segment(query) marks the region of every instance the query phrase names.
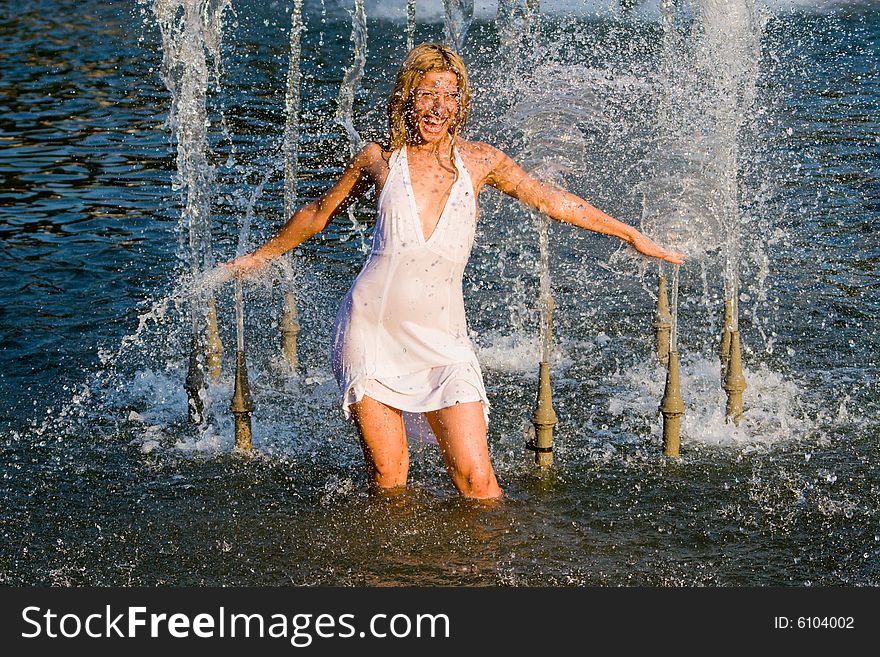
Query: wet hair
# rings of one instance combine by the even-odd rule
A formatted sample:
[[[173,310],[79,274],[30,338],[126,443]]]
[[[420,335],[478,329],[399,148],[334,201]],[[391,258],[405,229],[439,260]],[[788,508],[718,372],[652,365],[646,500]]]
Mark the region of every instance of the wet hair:
[[[430,71],[448,71],[454,73],[457,78],[460,98],[455,115],[452,119],[449,132],[453,143],[466,123],[470,111],[471,101],[470,89],[465,64],[458,54],[446,46],[438,43],[424,43],[415,47],[408,53],[397,74],[396,80],[388,106],[389,129],[387,146],[389,150],[395,150],[405,145],[416,141],[417,134],[410,122],[410,118],[415,90],[424,75]]]

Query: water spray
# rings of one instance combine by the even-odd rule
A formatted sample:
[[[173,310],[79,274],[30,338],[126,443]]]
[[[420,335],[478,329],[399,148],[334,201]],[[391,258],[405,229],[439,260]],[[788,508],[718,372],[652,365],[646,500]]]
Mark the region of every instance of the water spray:
[[[297,200],[297,182],[299,159],[299,115],[301,104],[301,33],[303,29],[302,12],[302,0],[295,0],[291,20],[290,40],[291,44],[286,99],[286,118],[284,144],[285,166],[284,198],[285,204],[285,221],[289,221],[295,212]],[[290,367],[295,369],[299,363],[297,348],[300,326],[297,320],[295,287],[291,267],[284,267],[287,274],[284,279],[285,299],[280,325],[281,331],[282,352]]]
[[[352,29],[350,39],[353,45],[353,49],[351,65],[346,69],[339,90],[336,103],[335,121],[338,125],[342,126],[348,138],[350,153],[352,158],[359,152],[363,144],[363,140],[354,125],[353,112],[355,94],[365,70],[367,53],[367,21],[364,0],[355,0],[354,11],[351,15],[352,21]],[[356,218],[353,204],[348,207],[348,217],[351,224],[352,234],[360,235],[361,243],[361,252],[366,253],[368,249],[363,234],[364,227]]]
[[[407,51],[411,50],[414,46],[416,23],[416,0],[407,0],[407,26],[406,35]]]
[[[461,52],[467,32],[473,19],[474,11],[474,0],[443,0],[444,12],[445,40],[448,46],[452,48],[457,52]]]
[[[553,343],[553,315],[555,304],[552,294],[549,261],[549,219],[543,215],[535,215],[538,231],[540,258],[539,291],[539,305],[544,311],[544,321],[540,323],[542,352],[539,368],[539,383],[536,400],[536,405],[532,420],[534,427],[534,438],[526,441],[526,448],[535,452],[535,463],[541,467],[551,466],[553,459],[553,432],[558,420],[552,405],[552,393],[549,364],[551,359]]]
[[[194,279],[214,265],[211,244],[211,210],[215,169],[210,160],[209,127],[211,123],[206,103],[211,80],[219,87],[221,75],[221,50],[223,15],[231,6],[233,0],[154,0],[153,7],[162,37],[162,80],[172,96],[168,124],[174,131],[177,143],[175,186],[182,191],[183,209],[179,225],[188,232],[188,252],[186,256]],[[213,296],[206,300],[200,296],[192,304],[192,331],[187,375],[184,384],[188,397],[189,418],[200,425],[204,420],[204,407],[206,372],[215,380],[221,376],[222,344],[220,340]],[[228,137],[225,120],[221,114],[220,123]]]
[[[681,417],[684,413],[685,408],[681,393],[679,369],[679,357],[677,349],[677,319],[678,297],[678,283],[679,265],[674,267],[673,282],[671,326],[666,381],[664,392],[659,409],[663,417],[663,431],[664,455],[678,458],[680,450],[680,437]]]
[[[242,290],[241,280],[236,279],[235,286],[237,333],[237,344],[234,391],[231,403],[230,409],[234,416],[235,430],[235,449],[250,453],[252,449],[252,440],[251,417],[254,408],[248,378],[244,345]]]

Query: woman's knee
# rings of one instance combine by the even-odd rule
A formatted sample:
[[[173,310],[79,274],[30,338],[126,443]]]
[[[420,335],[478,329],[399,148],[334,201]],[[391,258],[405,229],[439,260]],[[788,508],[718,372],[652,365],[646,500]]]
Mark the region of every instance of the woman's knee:
[[[502,493],[491,465],[475,465],[462,469],[453,466],[452,478],[460,494],[465,497],[480,499],[500,497]]]
[[[381,455],[365,448],[365,455],[368,461],[368,466],[373,483],[380,487],[385,488],[405,485],[407,477],[409,464],[408,450],[404,449],[396,453],[381,452]]]

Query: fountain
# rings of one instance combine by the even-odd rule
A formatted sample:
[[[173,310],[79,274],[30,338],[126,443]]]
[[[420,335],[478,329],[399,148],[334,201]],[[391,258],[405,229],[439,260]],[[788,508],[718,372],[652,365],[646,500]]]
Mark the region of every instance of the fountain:
[[[749,106],[748,61],[763,15],[681,0],[658,23],[653,2],[624,15],[616,3],[541,3],[540,28],[547,61],[516,68],[511,90],[498,83],[500,29],[479,2],[463,47],[478,92],[469,136],[497,145],[531,167],[554,146],[571,158],[545,174],[624,220],[639,225],[652,237],[689,247],[681,274],[617,250],[613,240],[549,224],[550,295],[543,296],[539,222],[512,201],[486,190],[475,248],[464,279],[465,302],[492,407],[488,450],[509,502],[486,509],[456,502],[436,446],[411,441],[411,488],[394,499],[367,496],[358,437],[340,413],[326,352],[333,312],[364,258],[344,216],[294,253],[299,334],[297,374],[278,370],[280,309],[288,281],[277,268],[244,285],[241,308],[209,267],[237,253],[243,214],[261,240],[282,223],[289,180],[304,204],[326,189],[348,157],[348,144],[332,124],[337,91],[351,60],[351,0],[302,1],[299,123],[290,125],[288,60],[295,3],[232,2],[223,14],[223,86],[217,86],[218,3],[161,3],[162,28],[146,3],[81,2],[63,8],[49,0],[46,11],[10,13],[11,34],[51,34],[51,56],[25,39],[0,44],[11,90],[1,101],[14,122],[0,155],[5,172],[4,381],[2,571],[9,586],[533,586],[877,586],[877,393],[876,246],[872,230],[877,94],[870,75],[880,22],[869,12],[773,11],[759,34],[762,55],[756,102]],[[372,139],[382,128],[382,97],[405,49],[408,4],[367,1],[371,45],[353,109],[353,123]],[[552,408],[560,423],[549,477],[523,461],[522,429],[532,423],[549,335]],[[442,40],[446,31],[441,0],[419,2],[417,39]],[[672,368],[659,367],[652,323],[668,326]],[[735,48],[707,30],[723,13]],[[504,0],[520,31],[527,3]],[[241,461],[249,419],[256,458]],[[548,132],[520,129],[540,113]],[[735,186],[724,171],[731,161],[735,125]],[[737,401],[737,360],[748,383]],[[210,345],[215,319],[225,353]],[[681,461],[670,430],[679,421]],[[524,36],[514,45],[523,58],[531,47]],[[667,315],[658,274],[666,278]],[[157,44],[169,41],[165,66]]]
[[[707,124],[714,139],[711,145],[715,158],[709,172],[718,192],[709,206],[709,215],[699,218],[710,241],[698,244],[697,253],[719,244],[711,236],[718,236],[724,257],[725,316],[721,347],[722,383],[729,396],[728,415],[737,424],[742,416],[742,392],[746,381],[740,368],[728,372],[727,360],[742,361],[730,358],[733,342],[739,342],[737,300],[739,247],[737,205],[737,139],[742,117],[753,94],[752,68],[723,66],[734,58],[753,55],[755,41],[748,31],[755,22],[752,0],[742,0],[734,4],[705,0],[692,7],[697,20],[689,27],[696,45],[692,58],[695,69],[708,76],[710,94],[728,99],[728,103],[716,103]],[[172,112],[171,123],[190,126],[204,118],[204,90],[207,85],[205,50],[214,58],[215,76],[219,78],[219,19],[228,3],[209,3],[200,17],[191,4],[156,2],[156,11],[166,35],[166,61],[177,57],[202,77],[187,73],[178,77],[191,87],[174,86],[167,72],[166,82],[177,98],[188,97],[184,106],[191,114]],[[191,268],[196,276],[211,261],[209,224],[211,168],[206,159],[207,143],[204,134],[179,130],[179,178],[193,181],[192,170],[203,176],[188,187],[187,202],[182,221],[189,227]],[[187,385],[193,421],[199,421],[203,414],[204,378],[201,370],[207,368],[213,381],[219,379],[222,354],[213,296],[193,305],[190,364]],[[286,220],[291,217],[295,207],[298,164],[301,67],[302,0],[295,0],[291,14],[290,56],[286,100],[287,119],[284,134],[284,203]],[[505,0],[498,5],[499,28],[509,65],[539,52],[540,4],[537,0]],[[363,0],[355,0],[351,36],[354,47],[352,64],[346,69],[337,100],[336,121],[344,128],[352,156],[361,147],[361,138],[354,126],[354,96],[366,62],[366,14]],[[549,380],[550,329],[553,304],[547,254],[547,221],[537,218],[541,256],[539,303],[546,318],[540,322],[542,351],[539,381]],[[673,194],[660,194],[663,203],[676,208],[672,214],[647,210],[644,223],[669,243],[689,243],[694,231],[682,230],[682,217],[693,219],[693,207]],[[289,262],[284,267],[284,310],[280,323],[283,353],[289,364],[296,368],[298,326],[292,266]],[[681,9],[668,0],[661,2],[667,86],[681,73],[672,69],[682,42],[682,28],[676,22]],[[473,1],[443,0],[446,40],[460,50],[473,16]],[[661,271],[655,323],[657,356],[663,364],[669,363],[670,314]],[[660,105],[661,124],[667,143],[686,135],[679,115],[681,96],[673,91]],[[185,7],[178,33],[189,37],[194,58],[173,47],[170,12],[171,7]],[[416,6],[412,0],[406,6],[408,46],[414,38]],[[719,26],[731,21],[743,30],[727,40]],[[349,209],[351,227],[362,232],[362,227]],[[552,424],[544,423],[542,431],[552,434]],[[198,45],[200,30],[204,32],[205,44]],[[206,339],[199,338],[204,323]],[[539,402],[538,407],[551,407],[549,403]]]
[[[543,342],[543,353],[539,367],[538,388],[535,411],[532,417],[532,422],[534,426],[534,438],[526,441],[526,447],[535,453],[535,464],[542,467],[547,467],[553,464],[553,432],[557,423],[557,417],[552,404],[552,390],[550,376],[550,356],[552,348],[552,313],[555,306],[552,297],[547,297],[545,304],[546,312],[545,327],[545,338]]]
[[[688,3],[662,0],[663,51],[659,81],[661,92],[658,107],[659,139],[657,145],[659,172],[646,186],[643,224],[658,237],[686,252],[692,264],[706,263],[716,250],[720,252],[724,294],[724,313],[720,347],[721,383],[728,395],[727,419],[738,424],[742,416],[742,395],[745,385],[739,345],[735,362],[732,356],[733,344],[739,344],[739,264],[742,258],[740,205],[738,178],[741,166],[739,155],[743,123],[754,101],[760,43],[760,25],[753,0],[698,0]],[[662,358],[667,322],[663,308],[664,284],[661,280],[656,322],[658,355]],[[670,408],[677,408],[679,398],[673,394]],[[669,373],[669,379],[678,381],[678,374]]]
[[[220,74],[220,51],[222,14],[231,5],[231,0],[210,0],[201,4],[182,0],[155,0],[153,7],[162,35],[163,68],[162,79],[173,97],[167,125],[175,132],[177,144],[177,169],[175,184],[184,197],[184,208],[180,218],[181,234],[188,234],[188,253],[179,252],[180,258],[188,261],[192,278],[213,267],[210,220],[212,192],[215,179],[214,168],[208,161],[208,145],[206,99],[211,76],[208,59],[213,59],[213,78],[219,86]],[[205,368],[209,370],[213,380],[219,378],[222,344],[219,338],[213,297],[204,298],[197,294],[192,300],[190,352],[185,386],[189,400],[189,415],[192,422],[199,424],[204,420]],[[205,326],[207,330],[207,338],[200,337]]]
[[[668,352],[666,356],[667,373],[665,387],[659,410],[663,417],[663,433],[664,455],[677,458],[680,454],[680,438],[681,418],[685,410],[684,403],[681,392],[678,345],[678,304],[679,266],[675,265],[673,277],[672,310],[669,323],[670,331],[669,335]],[[665,279],[660,290],[662,295],[661,300],[665,295]]]
[[[707,95],[727,101],[715,104],[701,130],[713,157],[708,173],[717,191],[701,215],[691,200],[672,189],[653,190],[661,200],[659,212],[646,198],[643,222],[669,244],[679,244],[691,256],[720,245],[724,259],[725,315],[720,353],[722,386],[728,393],[727,418],[738,425],[742,416],[742,393],[745,388],[737,307],[739,240],[737,192],[737,144],[742,117],[754,95],[754,66],[736,67],[730,63],[755,54],[753,0],[731,3],[703,0],[692,7],[696,20],[688,27],[696,44],[692,58],[694,69],[709,80]],[[552,349],[552,314],[555,305],[551,294],[547,219],[535,215],[540,253],[538,306],[542,309],[539,384],[534,419],[535,439],[526,442],[542,466],[552,462],[552,435],[556,422],[550,389],[549,366]],[[654,324],[657,358],[668,367],[667,389],[662,402],[665,453],[677,455],[682,401],[679,386],[676,313],[678,274],[676,267],[672,312],[667,301],[666,282],[661,270]],[[186,384],[192,421],[201,422],[204,414],[204,368],[218,381],[222,350],[212,296],[193,306],[191,350]],[[677,22],[681,9],[670,0],[662,0],[661,7],[664,35],[661,73],[670,92],[659,103],[661,143],[675,145],[692,136],[680,116],[693,114],[673,85],[682,72],[675,68],[682,44],[682,29]],[[291,14],[290,56],[285,106],[287,118],[284,133],[284,217],[289,220],[295,208],[298,167],[301,66],[302,0],[295,0]],[[178,139],[185,153],[203,154],[190,167],[179,167],[179,175],[189,181],[189,169],[199,171],[204,179],[191,187],[184,216],[190,232],[191,264],[195,276],[211,261],[209,221],[210,169],[204,156],[208,146],[203,134],[196,139]],[[502,52],[511,67],[540,54],[540,3],[536,0],[499,2],[497,18],[502,39]],[[336,122],[344,128],[352,156],[360,149],[362,140],[354,125],[354,96],[365,67],[367,52],[365,1],[355,0],[350,33],[354,48],[351,65],[345,71],[337,99]],[[298,365],[297,344],[299,329],[292,263],[284,263],[284,309],[280,324],[283,354],[293,368]],[[473,0],[444,0],[444,23],[447,41],[460,51],[473,17]],[[209,6],[201,17],[188,4],[180,32],[204,30],[205,20],[217,26],[225,4]],[[211,52],[219,79],[219,30],[202,46],[190,35],[202,59],[182,56],[184,62],[195,61],[195,71],[206,71],[204,50]],[[182,119],[188,125],[204,116],[204,91],[173,88],[176,94],[189,94],[192,116]],[[411,1],[406,6],[408,47],[414,38],[416,5]],[[236,392],[238,415],[250,417],[249,394]],[[728,40],[720,26],[731,21],[742,29]],[[244,370],[242,339],[240,333],[236,372]],[[685,227],[684,219],[702,226],[704,230],[694,243],[695,230]],[[166,3],[157,2],[157,14],[169,21]],[[362,228],[349,207],[351,226],[362,234]],[[199,90],[206,88],[207,76],[201,74]],[[236,376],[237,388],[240,378],[246,384],[246,373]],[[203,322],[206,326],[206,339],[200,337]],[[242,295],[236,294],[238,313]],[[169,46],[166,59],[175,51]]]

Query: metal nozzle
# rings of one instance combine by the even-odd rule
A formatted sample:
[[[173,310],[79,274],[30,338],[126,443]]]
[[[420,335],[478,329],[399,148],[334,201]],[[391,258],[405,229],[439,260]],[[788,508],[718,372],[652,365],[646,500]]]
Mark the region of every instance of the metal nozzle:
[[[731,334],[734,330],[733,325],[733,299],[726,299],[724,306],[724,314],[722,336],[719,352],[721,367],[722,387],[725,376],[725,373],[730,356]]]
[[[659,409],[663,416],[663,430],[664,452],[665,456],[678,457],[680,450],[680,421],[685,409],[680,387],[678,352],[669,352],[667,375],[664,394]]]
[[[251,415],[254,408],[249,385],[244,351],[238,350],[236,354],[236,363],[234,392],[230,407],[235,419],[235,440],[236,448],[247,452],[251,452],[252,446]]]
[[[190,421],[199,425],[204,419],[204,402],[202,396],[205,384],[203,356],[201,341],[198,331],[192,333],[188,365],[188,370],[184,385],[188,398],[188,412]]]
[[[300,326],[297,320],[296,305],[295,297],[292,292],[285,293],[285,306],[281,320],[282,350],[285,357],[292,368],[296,368],[298,364],[297,343],[300,330]]]
[[[659,361],[665,365],[668,363],[670,348],[672,325],[673,323],[668,300],[666,278],[660,274],[658,282],[658,298],[656,306],[655,320],[654,324],[655,332],[656,355]]]
[[[542,361],[539,366],[539,385],[535,411],[532,419],[535,429],[535,437],[533,441],[527,441],[526,448],[535,452],[535,464],[544,467],[552,465],[553,459],[553,432],[557,422],[557,417],[552,405],[552,391],[550,380],[549,365],[546,361]]]
[[[731,420],[738,426],[743,413],[743,393],[747,386],[742,369],[740,331],[731,331],[730,356],[724,379],[723,387],[728,395],[728,399],[726,411],[727,421]]]
[[[208,301],[208,307],[206,327],[206,342],[205,355],[207,371],[212,380],[218,381],[222,373],[222,360],[223,346],[220,338],[216,312],[215,300],[212,296]]]

